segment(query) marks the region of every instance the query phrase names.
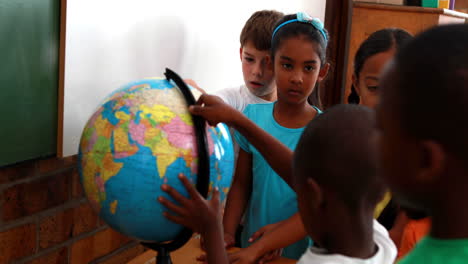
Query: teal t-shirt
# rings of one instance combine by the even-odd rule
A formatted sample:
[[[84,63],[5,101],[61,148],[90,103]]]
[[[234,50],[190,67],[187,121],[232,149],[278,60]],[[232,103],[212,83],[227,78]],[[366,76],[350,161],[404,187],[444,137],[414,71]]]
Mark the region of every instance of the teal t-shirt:
[[[401,260],[398,264],[437,264],[441,263],[446,264],[464,264],[468,263],[468,239],[463,239],[445,240],[437,239],[427,236],[421,240],[409,254]]]
[[[253,185],[250,200],[245,215],[244,228],[241,237],[241,247],[249,247],[248,238],[262,227],[271,224],[287,219],[298,211],[296,194],[282,178],[276,174],[263,157],[241,134],[236,131],[235,138],[241,148],[248,153],[252,154]],[[252,104],[247,106],[244,111],[245,115],[260,127],[266,131],[284,144],[290,149],[294,150],[305,127],[296,129],[292,129],[284,127],[277,123],[273,116],[274,103],[266,104]],[[311,240],[307,238],[284,249],[282,256],[293,259],[299,259],[300,257],[311,244]],[[321,112],[316,108],[319,113]]]

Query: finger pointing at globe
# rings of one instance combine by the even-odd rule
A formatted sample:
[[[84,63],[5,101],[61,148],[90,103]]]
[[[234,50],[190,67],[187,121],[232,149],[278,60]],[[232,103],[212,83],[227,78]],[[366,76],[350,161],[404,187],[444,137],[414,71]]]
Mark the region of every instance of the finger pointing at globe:
[[[243,113],[239,112],[234,108],[224,102],[220,97],[212,95],[204,94],[200,96],[200,97],[196,105],[189,106],[189,110],[192,114],[202,116],[211,125],[216,125],[219,123],[224,123],[231,126],[235,123],[236,116]]]

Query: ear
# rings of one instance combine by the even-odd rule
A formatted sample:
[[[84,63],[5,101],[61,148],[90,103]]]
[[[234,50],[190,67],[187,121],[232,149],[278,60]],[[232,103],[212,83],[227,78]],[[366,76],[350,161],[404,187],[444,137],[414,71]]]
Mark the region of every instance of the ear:
[[[422,183],[427,183],[436,181],[441,175],[445,169],[446,163],[447,154],[442,146],[438,143],[434,141],[430,140],[425,141],[421,142],[421,155],[419,172],[417,176],[418,180]]]
[[[240,54],[239,52],[240,56],[240,60],[242,61],[242,57],[243,49],[244,48],[240,47]]]
[[[360,87],[358,85],[358,80],[357,76],[353,73],[352,76],[352,84],[358,96],[360,96]]]
[[[330,65],[331,64],[327,63],[321,67],[319,73],[319,75],[317,81],[320,82],[327,76],[330,66]]]
[[[323,196],[323,191],[316,181],[312,178],[308,178],[306,181],[306,190],[308,194],[309,198],[309,202],[312,208],[317,209],[322,205],[324,201]]]

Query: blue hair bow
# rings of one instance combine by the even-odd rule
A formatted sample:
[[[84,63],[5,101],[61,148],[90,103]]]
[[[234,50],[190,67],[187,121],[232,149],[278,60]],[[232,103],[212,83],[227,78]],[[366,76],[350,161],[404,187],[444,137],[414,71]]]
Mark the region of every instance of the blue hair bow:
[[[307,23],[310,24],[319,31],[322,35],[326,43],[327,41],[328,43],[328,38],[326,33],[325,32],[323,23],[317,18],[313,18],[306,13],[304,12],[298,12],[296,15],[296,19],[292,19],[284,22],[277,26],[273,32],[272,37],[272,41],[277,31],[282,27],[287,24],[295,22]]]

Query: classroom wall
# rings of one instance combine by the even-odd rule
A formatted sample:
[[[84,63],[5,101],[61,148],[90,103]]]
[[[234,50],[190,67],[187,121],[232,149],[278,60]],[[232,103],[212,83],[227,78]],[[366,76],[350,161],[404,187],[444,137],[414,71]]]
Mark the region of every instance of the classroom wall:
[[[233,7],[234,3],[218,3],[214,1],[197,1],[199,7],[189,1],[168,1],[162,6],[141,0],[127,1],[99,1],[82,0],[68,1],[65,101],[65,127],[64,148],[67,158],[43,158],[26,161],[0,168],[0,264],[56,264],[60,263],[81,264],[117,264],[124,263],[143,252],[144,248],[136,242],[112,230],[102,222],[92,210],[84,195],[77,171],[76,151],[80,134],[86,120],[102,97],[122,83],[146,76],[160,75],[164,67],[169,66],[187,77],[195,79],[208,90],[214,90],[218,84],[224,86],[238,84],[242,80],[238,55],[238,35],[243,24],[254,10],[273,8],[287,12],[296,12],[294,5],[316,16],[323,17],[325,4],[323,0],[289,2],[285,1],[236,1],[240,6]],[[201,5],[211,4],[218,10],[224,10],[216,13],[217,20],[205,18],[197,20],[205,12]],[[220,23],[228,23],[216,36],[219,42],[213,42],[210,32],[221,27]],[[187,7],[190,11],[170,12],[165,9],[175,10],[183,4],[193,5]],[[184,29],[175,35],[169,34],[172,29]],[[161,26],[162,22],[171,22],[167,27]],[[231,71],[223,71],[224,67],[230,67]],[[177,39],[183,44],[175,44]]]
[[[456,0],[455,3],[455,9],[458,11],[468,13],[468,0]]]
[[[56,158],[49,158],[32,160],[0,168],[0,264],[9,264],[120,264],[125,262],[144,252],[144,248],[136,242],[114,231],[104,224],[93,211],[86,198],[79,180],[76,164],[76,155],[64,159]]]
[[[130,81],[153,76],[163,76],[164,68],[168,67],[179,73],[182,77],[196,80],[200,86],[209,91],[241,84],[242,78],[239,54],[239,34],[245,22],[253,12],[263,9],[274,9],[288,13],[304,11],[323,20],[325,8],[325,0],[255,0],[220,1],[214,0],[202,0],[198,1],[184,0],[163,1],[141,0],[126,1],[122,0],[82,0],[68,1],[67,12],[67,21],[64,101],[63,156],[76,155],[82,130],[87,120],[102,99],[113,90]]]

